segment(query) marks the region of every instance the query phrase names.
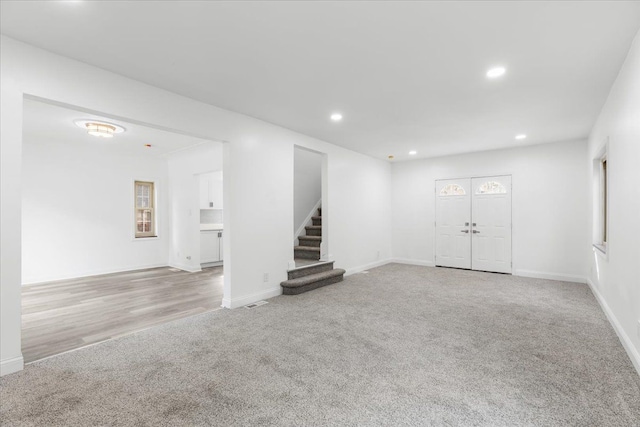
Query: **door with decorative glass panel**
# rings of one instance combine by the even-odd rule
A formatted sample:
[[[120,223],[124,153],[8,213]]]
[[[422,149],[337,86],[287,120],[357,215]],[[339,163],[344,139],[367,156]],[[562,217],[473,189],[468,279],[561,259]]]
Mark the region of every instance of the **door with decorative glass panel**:
[[[451,180],[436,180],[436,265],[494,272],[511,273],[511,176],[495,176],[493,177],[480,177]]]

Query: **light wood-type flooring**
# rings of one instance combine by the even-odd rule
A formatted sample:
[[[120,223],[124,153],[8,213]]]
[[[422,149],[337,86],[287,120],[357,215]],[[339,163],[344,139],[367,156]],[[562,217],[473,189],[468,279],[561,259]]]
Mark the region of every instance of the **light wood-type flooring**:
[[[166,322],[220,308],[223,294],[223,271],[221,266],[206,268],[196,274],[166,267],[118,273],[23,286],[22,291],[22,351],[26,363],[144,329]]]

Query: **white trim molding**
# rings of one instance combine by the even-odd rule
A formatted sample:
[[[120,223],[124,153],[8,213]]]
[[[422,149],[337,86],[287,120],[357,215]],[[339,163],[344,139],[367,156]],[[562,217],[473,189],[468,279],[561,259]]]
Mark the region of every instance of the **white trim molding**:
[[[422,266],[431,267],[435,267],[435,262],[431,261],[423,260],[412,259],[402,258],[395,258],[388,261],[391,263],[396,263],[410,265]]]
[[[626,351],[631,361],[640,376],[640,354],[629,337],[626,333],[603,297],[597,289],[593,282],[589,279],[587,279],[587,283],[596,299],[600,305]]]
[[[230,299],[225,297],[222,302],[222,307],[234,309],[235,308],[242,307],[248,304],[278,296],[282,294],[282,289],[279,285],[276,287],[270,288],[266,290],[261,292],[248,295],[243,297],[233,298]]]
[[[201,267],[199,266],[195,267],[189,266],[185,264],[173,263],[167,265],[172,268],[176,268],[187,272],[193,273],[202,271]]]
[[[513,269],[513,275],[516,276],[534,278],[561,281],[579,283],[583,284],[587,283],[586,277],[565,274],[563,273],[556,273],[533,271],[529,270],[517,269]]]
[[[345,276],[347,276],[361,272],[369,269],[379,267],[390,263],[391,262],[390,258],[385,260],[375,261],[375,262],[360,266],[347,269],[346,268]]]
[[[4,360],[0,362],[0,376],[4,376],[20,371],[24,369],[24,360],[22,355],[11,359]]]
[[[132,271],[155,268],[167,267],[167,263],[153,263],[155,264],[150,264],[135,266],[131,266],[118,268],[118,267],[106,269],[101,269],[91,270],[69,276],[43,276],[35,278],[30,278],[23,281],[22,285],[36,285],[54,281],[74,279],[109,274]]]

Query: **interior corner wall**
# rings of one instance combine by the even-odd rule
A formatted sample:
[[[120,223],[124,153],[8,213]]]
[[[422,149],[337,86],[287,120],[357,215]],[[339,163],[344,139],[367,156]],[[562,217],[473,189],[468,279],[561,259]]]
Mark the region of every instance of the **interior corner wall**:
[[[27,284],[167,265],[169,237],[167,161],[160,157],[133,157],[103,152],[90,145],[81,146],[57,140],[54,136],[43,138],[25,133],[23,138],[22,207],[22,283]],[[158,238],[135,239],[134,180],[155,181],[157,228]]]
[[[2,261],[0,336],[2,374],[21,369],[20,331],[21,237],[21,194],[22,100],[24,96],[52,101],[71,108],[79,108],[96,113],[213,141],[229,141],[224,146],[225,275],[224,279],[225,299],[222,303],[229,307],[236,307],[281,293],[280,282],[286,279],[287,262],[293,258],[293,148],[298,145],[326,154],[328,166],[328,212],[322,213],[329,226],[329,253],[333,255],[337,266],[353,272],[385,262],[391,255],[390,164],[383,160],[379,160],[249,117],[191,99],[37,48],[2,35],[0,39],[0,61],[2,85],[1,135],[2,157],[1,229]]]
[[[586,141],[574,141],[531,146],[419,160],[394,164],[392,169],[393,241],[393,257],[400,261],[431,265],[435,263],[435,180],[479,176],[512,175],[512,249],[513,271],[516,275],[584,282],[586,278],[587,216],[585,209],[587,201],[587,169],[584,163],[586,155]]]
[[[169,265],[188,271],[200,271],[200,251],[199,234],[200,214],[198,186],[199,182],[197,174],[223,170],[223,150],[222,143],[216,142],[210,142],[171,154],[167,157],[169,174],[169,192],[171,217],[170,232],[170,244]]]
[[[322,196],[322,155],[314,152],[297,147],[294,147],[294,219],[293,228],[294,232],[301,228],[304,224],[305,220]]]
[[[21,195],[22,137],[23,98],[21,89],[17,81],[4,71],[4,63],[0,60],[0,221],[0,375],[9,374],[23,369],[23,359],[21,351]]]
[[[602,256],[594,249],[589,252],[588,269],[590,284],[640,374],[640,246],[637,229],[640,218],[640,33],[638,33],[589,138],[586,166],[593,177],[594,160],[604,144],[608,142],[607,166],[608,184],[608,224],[607,257]],[[592,234],[594,217],[594,195],[599,193],[596,183],[590,180],[589,203],[589,243],[596,243]]]

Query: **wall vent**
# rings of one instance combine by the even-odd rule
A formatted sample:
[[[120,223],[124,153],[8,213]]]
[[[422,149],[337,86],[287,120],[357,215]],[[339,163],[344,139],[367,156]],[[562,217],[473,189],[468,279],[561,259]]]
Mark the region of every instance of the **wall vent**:
[[[269,302],[263,300],[261,301],[260,301],[243,306],[248,309],[252,309],[257,307],[268,303]]]

